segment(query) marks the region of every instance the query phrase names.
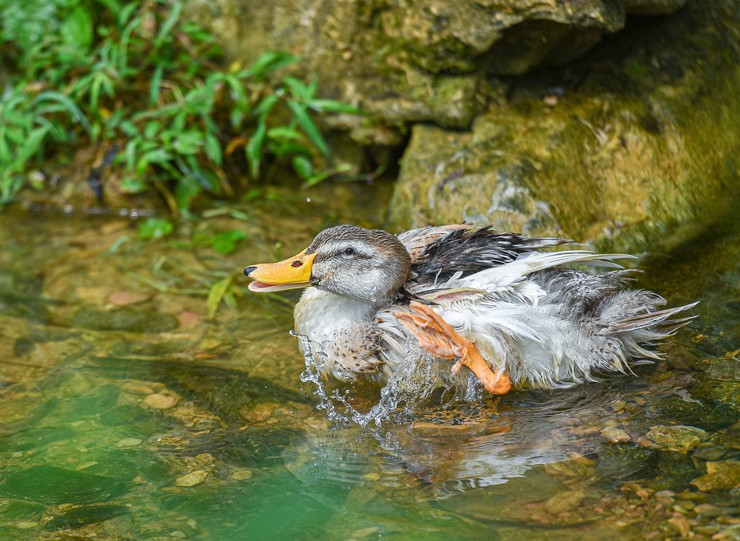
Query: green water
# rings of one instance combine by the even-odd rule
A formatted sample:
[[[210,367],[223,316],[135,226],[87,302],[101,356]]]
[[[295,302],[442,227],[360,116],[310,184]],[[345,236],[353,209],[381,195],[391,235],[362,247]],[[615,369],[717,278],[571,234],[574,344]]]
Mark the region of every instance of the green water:
[[[299,380],[305,365],[289,332],[295,296],[250,295],[239,272],[243,266],[299,252],[321,228],[340,222],[379,225],[388,186],[327,186],[310,195],[279,192],[240,208],[239,220],[228,207],[199,223],[185,223],[170,239],[148,242],[136,240],[136,224],[122,219],[19,213],[0,214],[0,537],[4,539],[445,539],[550,539],[737,538],[740,429],[737,423],[738,229],[730,220],[717,222],[707,233],[646,256],[648,271],[640,280],[678,304],[701,300],[696,319],[666,346],[666,362],[636,368],[637,377],[621,376],[563,391],[514,392],[500,399],[457,404],[434,402],[401,423],[366,428],[333,426],[318,406],[315,385]],[[233,272],[237,309],[222,305],[214,319],[207,318],[207,285]],[[201,239],[237,227],[249,236],[234,254],[222,256]],[[353,406],[366,409],[378,399],[377,388],[350,389]],[[667,425],[669,435],[660,440],[650,428]]]

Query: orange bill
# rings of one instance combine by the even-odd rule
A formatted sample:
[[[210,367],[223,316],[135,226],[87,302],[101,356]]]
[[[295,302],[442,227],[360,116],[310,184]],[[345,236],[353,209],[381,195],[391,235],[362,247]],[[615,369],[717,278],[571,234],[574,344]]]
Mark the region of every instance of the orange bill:
[[[249,286],[250,290],[256,292],[273,292],[306,287],[310,286],[313,261],[317,253],[306,254],[306,249],[295,256],[276,263],[260,264],[246,267],[243,271],[245,275],[254,280]]]

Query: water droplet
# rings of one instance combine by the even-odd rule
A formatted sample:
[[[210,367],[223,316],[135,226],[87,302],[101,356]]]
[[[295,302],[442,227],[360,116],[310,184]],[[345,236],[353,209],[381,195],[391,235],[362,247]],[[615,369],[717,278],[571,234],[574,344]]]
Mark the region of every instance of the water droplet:
[[[305,369],[300,375],[301,382],[314,384],[314,394],[318,400],[317,408],[326,412],[328,419],[337,426],[346,426],[353,423],[365,428],[373,424],[378,427],[388,422],[406,422],[440,384],[446,383],[455,392],[445,393],[446,398],[444,402],[449,403],[460,400],[477,401],[481,399],[482,391],[474,375],[451,377],[449,363],[436,359],[414,347],[408,347],[404,353],[403,360],[398,363],[380,392],[380,398],[368,411],[362,412],[353,407],[350,400],[349,389],[329,391],[325,380],[321,377],[328,358],[321,345],[313,342],[306,336],[291,332],[301,343],[304,353]],[[447,405],[436,403],[437,407]]]

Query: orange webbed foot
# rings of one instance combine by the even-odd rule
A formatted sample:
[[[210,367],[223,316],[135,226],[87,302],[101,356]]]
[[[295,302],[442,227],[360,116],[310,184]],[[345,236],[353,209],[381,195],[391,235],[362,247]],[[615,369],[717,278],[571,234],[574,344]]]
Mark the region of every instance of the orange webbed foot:
[[[458,359],[452,367],[453,373],[457,373],[463,365],[468,367],[478,378],[486,390],[492,394],[504,394],[508,392],[511,385],[509,377],[504,373],[497,375],[493,373],[474,343],[458,334],[445,320],[429,307],[413,300],[410,304],[413,313],[397,311],[394,315],[417,339],[421,348],[435,356],[446,359]]]

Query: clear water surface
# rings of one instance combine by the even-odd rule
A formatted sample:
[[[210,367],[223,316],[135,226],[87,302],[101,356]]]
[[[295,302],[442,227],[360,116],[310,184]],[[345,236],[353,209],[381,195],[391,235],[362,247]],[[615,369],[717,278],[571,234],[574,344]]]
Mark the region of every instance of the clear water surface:
[[[418,539],[592,539],[737,538],[737,459],[739,444],[737,419],[738,227],[729,218],[642,260],[647,269],[638,285],[653,288],[677,304],[700,300],[696,319],[665,348],[667,361],[636,369],[636,373],[561,391],[515,391],[504,397],[457,401],[435,393],[419,409],[365,426],[340,422],[348,407],[334,398],[335,418],[330,420],[318,394],[348,389],[311,382],[290,330],[295,295],[251,295],[239,271],[244,265],[284,257],[301,250],[321,228],[341,222],[380,225],[388,186],[324,186],[307,196],[278,190],[253,203],[215,210],[202,222],[185,224],[167,239],[149,242],[136,239],[136,224],[124,218],[4,212],[0,217],[0,533],[2,539],[269,539],[273,540]],[[233,276],[235,309],[225,305],[209,320],[206,297],[210,283]],[[248,235],[235,253],[224,256],[211,248],[212,235],[235,228]],[[351,387],[346,402],[360,412],[379,402],[379,388]],[[669,426],[668,439],[656,437],[651,427]],[[721,464],[723,476],[709,475]]]

